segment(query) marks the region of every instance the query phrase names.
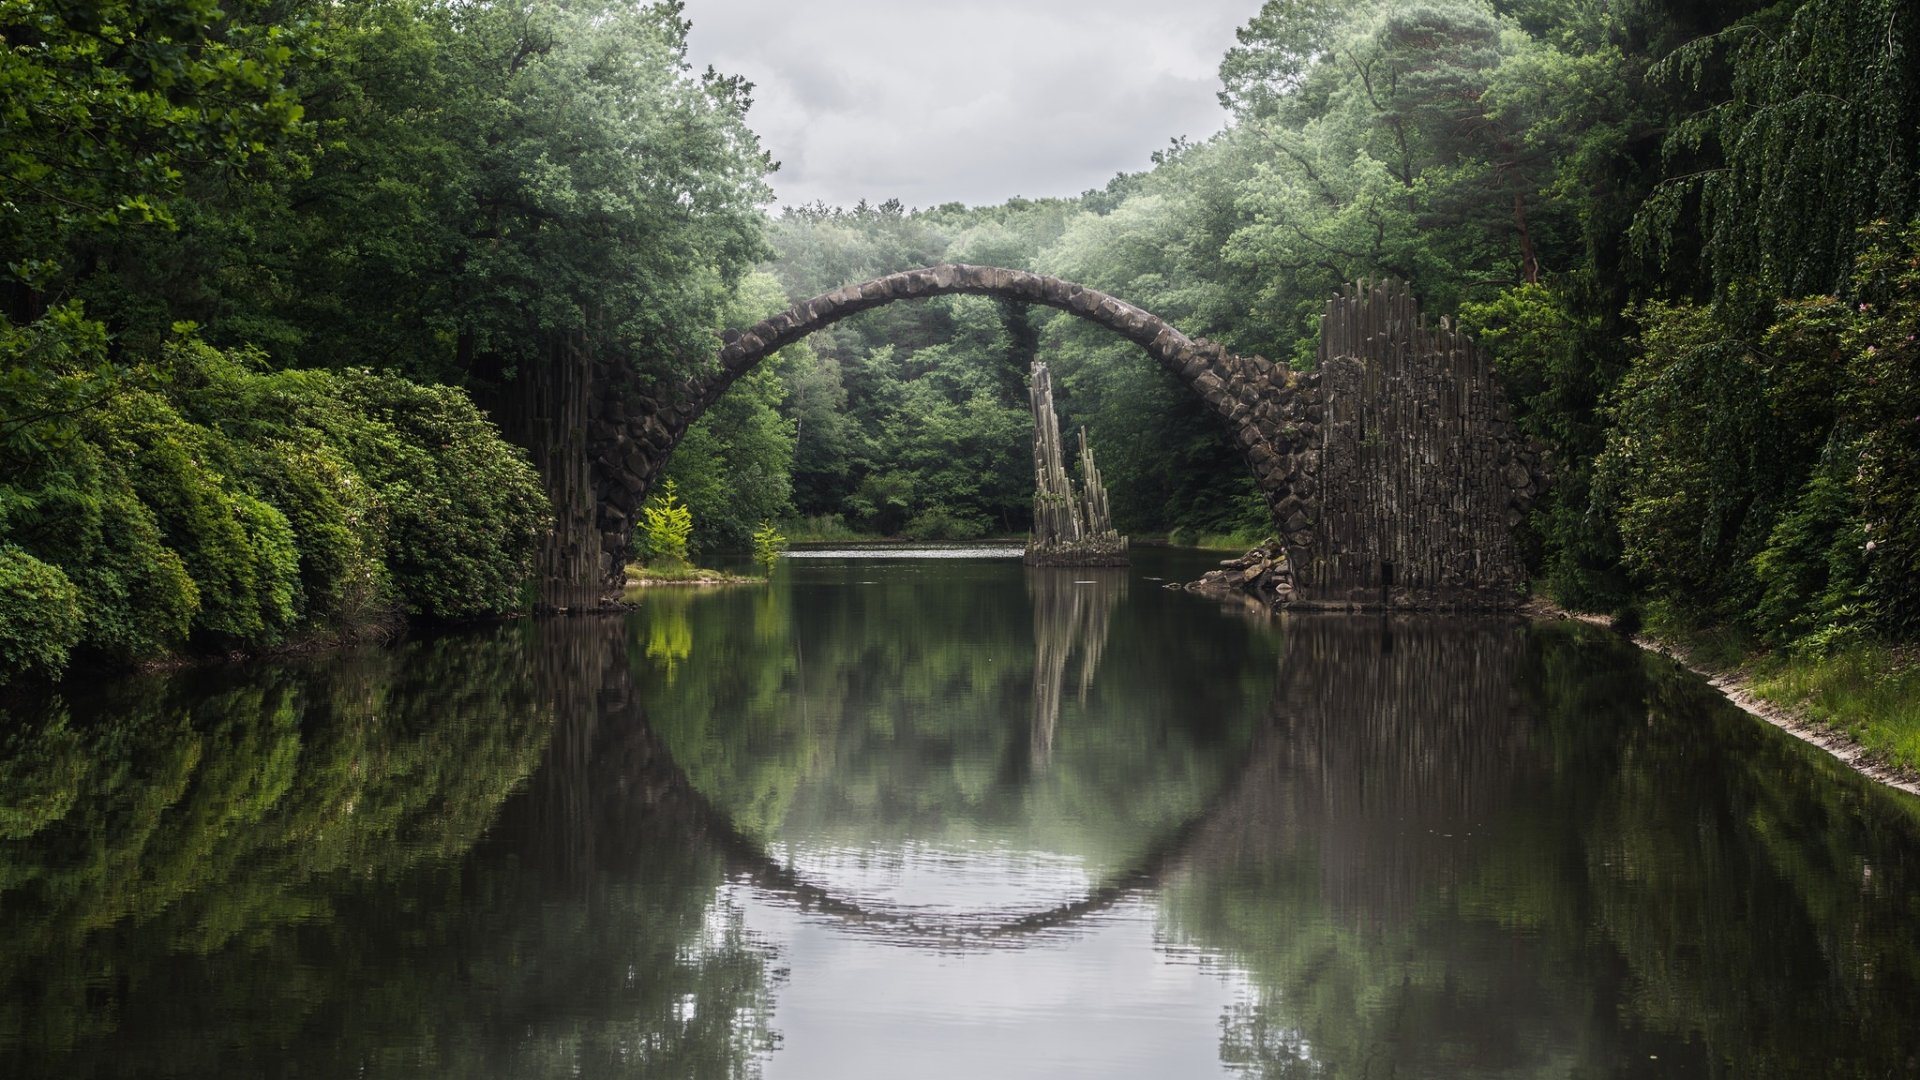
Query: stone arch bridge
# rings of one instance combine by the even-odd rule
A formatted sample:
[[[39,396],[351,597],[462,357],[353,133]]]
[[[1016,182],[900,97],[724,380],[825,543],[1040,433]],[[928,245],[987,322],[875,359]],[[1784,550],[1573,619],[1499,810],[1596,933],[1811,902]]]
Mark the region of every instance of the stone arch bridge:
[[[1328,303],[1317,372],[1297,373],[1258,356],[1238,357],[1216,343],[1189,337],[1159,317],[1103,292],[1041,274],[993,267],[945,264],[888,275],[809,299],[749,328],[724,334],[717,372],[670,387],[630,388],[589,401],[588,475],[577,480],[596,494],[597,520],[570,541],[596,549],[547,553],[548,567],[573,566],[581,591],[595,596],[617,581],[639,507],[687,428],[736,381],[772,353],[846,317],[889,303],[969,293],[1056,308],[1102,325],[1135,343],[1199,397],[1226,427],[1261,489],[1292,566],[1295,604],[1308,607],[1479,608],[1512,606],[1518,600],[1525,576],[1510,531],[1544,483],[1538,456],[1517,438],[1487,360],[1447,325],[1428,329],[1404,287],[1391,283],[1355,285]]]

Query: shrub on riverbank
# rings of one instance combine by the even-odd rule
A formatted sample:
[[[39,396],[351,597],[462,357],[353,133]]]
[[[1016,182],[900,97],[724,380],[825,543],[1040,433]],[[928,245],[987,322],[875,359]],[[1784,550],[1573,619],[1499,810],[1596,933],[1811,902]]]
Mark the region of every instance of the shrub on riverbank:
[[[184,338],[152,364],[106,370],[83,341],[71,354],[40,355],[35,394],[4,447],[8,464],[0,497],[0,681],[29,669],[57,676],[73,657],[138,664],[188,652],[256,651],[310,635],[350,636],[407,614],[446,619],[515,611],[521,604],[548,506],[533,470],[460,391],[362,371],[263,372],[248,353],[229,354]]]

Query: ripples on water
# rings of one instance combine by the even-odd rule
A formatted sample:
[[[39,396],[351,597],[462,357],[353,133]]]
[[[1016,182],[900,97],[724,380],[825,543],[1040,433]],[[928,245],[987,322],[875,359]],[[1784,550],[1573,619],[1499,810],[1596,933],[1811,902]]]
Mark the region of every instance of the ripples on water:
[[[1029,570],[1011,547],[793,553],[770,588],[651,593],[632,616],[522,622],[421,638],[390,649],[77,688],[11,709],[0,754],[0,1076],[1200,1077],[1920,1076],[1920,807],[1726,707],[1696,680],[1587,628],[1501,621],[1324,617],[1258,621],[1159,585],[1204,570],[1205,559],[1144,551],[1130,571]]]

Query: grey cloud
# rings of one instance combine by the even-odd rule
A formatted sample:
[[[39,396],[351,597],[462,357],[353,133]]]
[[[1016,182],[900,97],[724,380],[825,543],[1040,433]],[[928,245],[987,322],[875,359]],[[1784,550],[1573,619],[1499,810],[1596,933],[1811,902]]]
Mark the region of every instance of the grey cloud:
[[[1148,164],[1148,156],[1176,135],[1202,138],[1222,126],[1213,73],[1235,30],[1258,10],[1259,0],[1110,0],[1097,6],[1063,0],[970,0],[942,5],[855,0],[803,5],[757,0],[687,0],[694,63],[745,76],[759,86],[750,121],[783,167],[773,184],[782,203],[822,200],[840,204],[893,197],[920,207],[951,201],[992,203],[1014,196],[1071,195]]]

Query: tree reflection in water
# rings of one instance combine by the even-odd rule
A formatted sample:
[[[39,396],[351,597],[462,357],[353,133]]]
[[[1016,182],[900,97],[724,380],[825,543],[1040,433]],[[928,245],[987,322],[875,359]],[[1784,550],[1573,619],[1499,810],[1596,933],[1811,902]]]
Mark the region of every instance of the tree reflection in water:
[[[585,619],[522,624],[329,660],[120,683],[104,700],[49,701],[12,720],[0,785],[0,1076],[578,1076],[732,1077],[749,1073],[765,1045],[769,977],[762,952],[743,941],[737,915],[714,903],[722,865],[695,834],[605,825],[609,807],[647,794],[605,790],[636,773],[620,769],[623,735],[639,724],[620,623]],[[514,800],[550,743],[554,752],[533,788]]]
[[[1237,807],[1216,816],[1162,896],[1162,918],[1172,939],[1217,953],[1250,975],[1256,992],[1225,1018],[1222,1061],[1261,1076],[1881,1076],[1914,1074],[1911,1004],[1920,997],[1919,896],[1912,807],[1728,708],[1693,678],[1595,634],[1569,628],[1308,617],[1292,619],[1273,715],[1254,745]]]

